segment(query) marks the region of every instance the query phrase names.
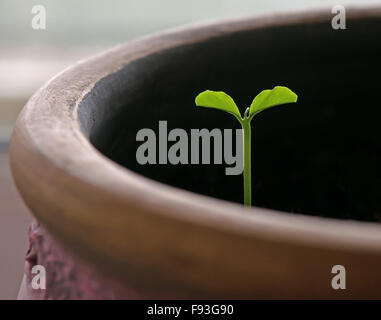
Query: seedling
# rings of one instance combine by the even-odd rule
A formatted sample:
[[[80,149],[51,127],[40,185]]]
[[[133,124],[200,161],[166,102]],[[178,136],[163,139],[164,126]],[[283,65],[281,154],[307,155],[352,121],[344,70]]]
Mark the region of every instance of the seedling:
[[[244,191],[244,206],[251,206],[252,202],[251,177],[251,120],[259,113],[266,109],[288,103],[293,103],[297,101],[297,95],[286,87],[277,86],[270,90],[264,90],[256,96],[250,106],[245,111],[243,117],[242,117],[238,108],[233,99],[225,93],[221,91],[217,92],[217,91],[206,90],[198,95],[195,100],[196,106],[212,108],[218,109],[229,113],[236,117],[243,129],[243,139],[244,157],[243,161]]]

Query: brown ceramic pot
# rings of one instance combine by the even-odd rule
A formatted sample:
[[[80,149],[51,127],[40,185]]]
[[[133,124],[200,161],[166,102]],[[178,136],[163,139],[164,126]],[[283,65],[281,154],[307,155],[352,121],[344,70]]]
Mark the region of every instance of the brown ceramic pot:
[[[11,166],[18,189],[31,211],[57,242],[103,275],[114,277],[121,286],[131,288],[142,297],[199,298],[381,298],[381,228],[380,222],[381,202],[381,146],[379,94],[380,56],[381,8],[347,9],[347,30],[332,30],[330,10],[242,19],[182,28],[134,41],[80,62],[53,78],[31,98],[19,117],[11,141]],[[226,176],[222,165],[161,165],[139,166],[136,161],[136,132],[143,127],[157,129],[158,120],[167,120],[169,128],[236,128],[235,119],[222,113],[194,107],[194,96],[204,89],[223,90],[229,93],[243,109],[259,91],[276,85],[286,85],[299,94],[299,103],[265,112],[255,120],[253,132],[254,207],[249,209],[242,207],[242,176]],[[346,290],[334,290],[331,286],[333,265],[343,265],[346,269]]]

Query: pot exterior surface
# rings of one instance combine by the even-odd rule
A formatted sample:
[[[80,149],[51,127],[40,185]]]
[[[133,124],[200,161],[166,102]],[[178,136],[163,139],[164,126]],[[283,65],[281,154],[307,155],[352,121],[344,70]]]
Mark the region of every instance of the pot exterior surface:
[[[119,281],[111,276],[106,276],[97,270],[96,266],[85,261],[79,256],[74,255],[54,239],[38,222],[34,221],[31,225],[28,233],[30,246],[26,257],[25,270],[25,274],[18,297],[19,300],[102,300],[126,299],[130,300],[137,299],[151,299],[154,297],[143,296],[134,290],[129,288],[125,283]],[[33,268],[36,266],[43,266],[45,270],[43,277],[39,275],[38,281],[34,279],[38,273]],[[43,287],[39,284],[44,281]]]

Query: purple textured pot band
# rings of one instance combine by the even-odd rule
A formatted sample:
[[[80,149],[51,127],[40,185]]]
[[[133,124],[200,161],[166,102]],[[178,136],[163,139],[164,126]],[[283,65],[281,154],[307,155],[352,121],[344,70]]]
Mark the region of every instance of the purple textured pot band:
[[[64,248],[37,222],[33,222],[29,228],[29,249],[26,256],[24,279],[19,294],[18,299],[44,300],[45,299],[139,299],[143,297],[135,291],[131,289],[124,283],[106,276],[94,267],[79,257],[73,255]],[[37,265],[43,266],[46,271],[46,289],[34,289],[32,285],[33,278],[40,275],[37,273],[32,273],[33,267]]]

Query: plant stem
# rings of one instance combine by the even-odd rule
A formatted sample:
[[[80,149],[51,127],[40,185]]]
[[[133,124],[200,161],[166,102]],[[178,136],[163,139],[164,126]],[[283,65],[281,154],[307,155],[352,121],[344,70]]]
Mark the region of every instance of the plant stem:
[[[244,159],[244,165],[243,169],[244,181],[244,206],[252,206],[252,201],[251,178],[252,180],[251,171],[251,131],[250,118],[244,117],[241,122],[242,127],[243,131],[243,137]]]

